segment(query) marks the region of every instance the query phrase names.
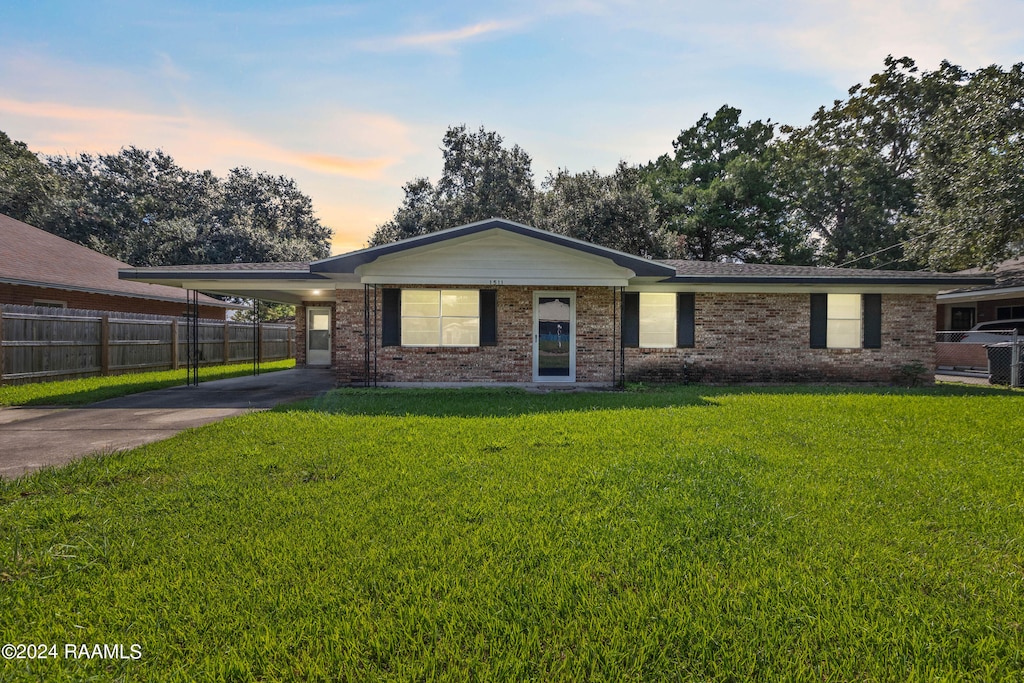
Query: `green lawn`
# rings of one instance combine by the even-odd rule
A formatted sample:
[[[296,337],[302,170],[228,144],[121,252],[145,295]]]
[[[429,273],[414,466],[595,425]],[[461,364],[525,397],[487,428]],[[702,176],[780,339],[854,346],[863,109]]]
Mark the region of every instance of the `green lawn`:
[[[1024,674],[1024,393],[950,386],[916,390],[666,388],[623,393],[533,395],[509,390],[343,390],[286,410],[242,416],[123,454],[94,458],[0,486],[0,643],[64,643],[141,645],[139,661],[0,661],[0,680],[263,681],[288,680],[764,680],[1021,680]]]
[[[0,386],[0,406],[23,405],[82,405],[120,396],[185,384],[187,371],[184,369],[129,374],[17,385]],[[252,374],[253,367],[251,363],[203,367],[199,371],[200,382]],[[266,362],[259,365],[262,373],[294,367],[294,359]]]

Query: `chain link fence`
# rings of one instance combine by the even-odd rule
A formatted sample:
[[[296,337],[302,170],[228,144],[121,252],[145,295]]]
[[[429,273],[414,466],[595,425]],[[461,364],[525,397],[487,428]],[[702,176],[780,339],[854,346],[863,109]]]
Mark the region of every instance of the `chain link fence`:
[[[956,371],[987,375],[990,383],[1021,387],[1024,383],[1024,338],[1014,329],[1000,330],[938,331],[936,335],[936,363],[938,371]]]

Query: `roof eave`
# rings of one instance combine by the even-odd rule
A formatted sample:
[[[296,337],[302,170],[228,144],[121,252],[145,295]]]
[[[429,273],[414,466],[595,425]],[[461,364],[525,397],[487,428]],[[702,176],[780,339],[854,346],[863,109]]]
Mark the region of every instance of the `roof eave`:
[[[155,295],[97,288],[92,288],[48,282],[41,282],[4,278],[0,278],[0,282],[21,286],[25,286],[66,291],[81,292],[109,296],[114,296],[177,303],[185,303],[185,299],[168,296]],[[205,306],[238,309],[243,307],[230,303],[212,299],[208,301],[201,301],[200,305]]]
[[[327,280],[330,279],[320,274],[300,271],[265,271],[249,270],[245,271],[231,270],[218,271],[212,270],[179,270],[175,271],[144,269],[122,269],[118,271],[119,279],[134,281],[147,281],[226,280],[240,281],[245,280]]]

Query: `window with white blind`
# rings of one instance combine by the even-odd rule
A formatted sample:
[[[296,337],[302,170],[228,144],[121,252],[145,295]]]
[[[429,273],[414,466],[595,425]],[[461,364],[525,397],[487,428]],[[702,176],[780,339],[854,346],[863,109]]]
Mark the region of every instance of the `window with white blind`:
[[[475,347],[480,345],[480,293],[476,290],[461,290],[402,289],[401,294],[401,346]]]

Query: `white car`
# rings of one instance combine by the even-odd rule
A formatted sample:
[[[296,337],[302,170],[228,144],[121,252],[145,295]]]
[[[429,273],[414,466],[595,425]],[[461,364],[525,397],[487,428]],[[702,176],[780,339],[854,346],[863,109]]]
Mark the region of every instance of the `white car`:
[[[1024,338],[1024,319],[1013,319],[991,321],[980,323],[963,333],[963,338],[959,341],[963,343],[988,344],[1013,341],[1012,331],[1016,330],[1019,339]]]

